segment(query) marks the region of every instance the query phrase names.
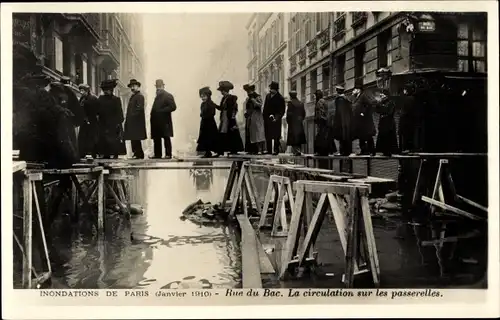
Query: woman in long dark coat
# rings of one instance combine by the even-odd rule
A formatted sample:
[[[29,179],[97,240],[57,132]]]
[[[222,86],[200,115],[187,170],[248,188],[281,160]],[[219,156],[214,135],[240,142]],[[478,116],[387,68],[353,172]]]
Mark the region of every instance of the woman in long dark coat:
[[[219,130],[221,143],[220,144],[218,154],[221,155],[225,152],[229,152],[231,154],[236,154],[244,150],[243,142],[240,135],[236,120],[236,115],[238,111],[237,97],[229,93],[234,87],[232,83],[228,81],[220,81],[219,86],[217,90],[221,92],[223,96],[219,107],[218,108],[221,112]]]
[[[296,91],[289,92],[290,100],[287,104],[286,119],[288,127],[287,136],[287,145],[292,147],[292,153],[297,156],[301,154],[300,147],[301,149],[301,145],[306,143],[306,138],[303,121],[304,121],[306,115],[305,110],[304,103],[298,100]]]
[[[381,96],[381,102],[376,105],[376,112],[380,114],[378,126],[378,133],[376,145],[376,151],[383,153],[386,157],[398,152],[397,133],[396,126],[394,118],[395,108],[394,102],[390,99],[387,92],[384,92],[380,94]]]
[[[373,139],[376,133],[375,127],[373,119],[372,105],[368,102],[364,91],[361,91],[362,88],[356,87],[353,92],[354,101],[352,106],[353,110],[353,139],[359,139],[359,143],[361,151],[360,155],[375,155],[375,147]]]
[[[314,151],[316,155],[327,156],[330,152],[333,144],[331,143],[333,139],[332,132],[329,127],[328,116],[328,107],[324,98],[323,97],[323,93],[320,89],[315,92],[316,103],[315,108],[315,116],[314,120],[316,125],[316,133],[314,143]]]
[[[347,156],[351,154],[352,150],[352,119],[353,117],[351,104],[344,94],[344,88],[340,87],[336,88],[338,96],[335,99],[335,108],[334,121],[332,130],[334,139],[338,140],[340,145],[339,149],[341,155]]]
[[[99,119],[100,137],[99,149],[104,158],[110,158],[111,156],[118,159],[118,155],[123,154],[125,146],[123,138],[123,129],[122,125],[124,118],[121,99],[113,94],[113,91],[116,86],[116,80],[106,80],[101,83],[101,88],[104,94],[98,97],[99,107],[98,115]]]
[[[255,92],[255,85],[247,85],[243,85],[243,89],[247,92],[248,96],[244,103],[245,107],[245,151],[251,154],[257,154],[263,152],[264,149],[265,137],[264,120],[262,112],[263,101],[260,95]]]
[[[79,86],[81,94],[80,103],[85,113],[83,122],[78,135],[80,157],[83,158],[88,155],[92,155],[93,159],[97,157],[99,134],[99,128],[97,116],[99,105],[97,97],[91,93],[90,88],[86,83]]]
[[[219,149],[218,142],[219,134],[215,118],[216,111],[217,107],[215,103],[211,100],[212,92],[209,87],[204,87],[199,90],[199,95],[202,100],[200,108],[200,117],[201,117],[197,149],[195,149],[199,152],[204,152],[203,158],[212,157],[212,152],[217,152]]]

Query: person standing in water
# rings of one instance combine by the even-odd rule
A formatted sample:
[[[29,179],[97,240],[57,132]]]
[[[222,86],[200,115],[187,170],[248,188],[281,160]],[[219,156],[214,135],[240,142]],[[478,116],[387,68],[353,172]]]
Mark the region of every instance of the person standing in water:
[[[204,87],[199,90],[199,95],[202,101],[200,108],[200,115],[201,119],[200,123],[199,136],[197,142],[197,152],[204,152],[203,158],[208,158],[213,156],[212,152],[216,152],[219,150],[218,141],[219,134],[215,118],[216,110],[218,106],[212,101],[212,92],[209,87]]]

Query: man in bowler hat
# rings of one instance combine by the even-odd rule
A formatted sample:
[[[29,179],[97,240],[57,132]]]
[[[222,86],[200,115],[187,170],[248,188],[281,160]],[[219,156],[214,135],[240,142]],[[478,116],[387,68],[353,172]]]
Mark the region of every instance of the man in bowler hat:
[[[164,140],[165,158],[170,159],[172,156],[172,150],[171,137],[173,137],[173,131],[172,114],[177,108],[173,95],[165,90],[165,85],[162,79],[158,79],[155,83],[156,91],[156,96],[154,100],[151,112],[151,137],[154,143],[154,154],[153,158],[162,158],[162,139]]]
[[[145,115],[144,105],[145,101],[144,97],[140,90],[141,83],[135,79],[131,79],[128,85],[132,92],[132,95],[129,100],[127,108],[126,117],[124,128],[124,140],[130,140],[134,159],[144,159],[144,154],[141,141],[147,138],[146,132]]]
[[[267,149],[267,154],[272,152],[275,156],[279,153],[280,147],[281,130],[282,122],[282,118],[284,115],[286,107],[284,97],[279,92],[279,84],[273,80],[269,86],[270,92],[266,96],[263,110],[265,133]],[[274,141],[274,147],[272,146]]]

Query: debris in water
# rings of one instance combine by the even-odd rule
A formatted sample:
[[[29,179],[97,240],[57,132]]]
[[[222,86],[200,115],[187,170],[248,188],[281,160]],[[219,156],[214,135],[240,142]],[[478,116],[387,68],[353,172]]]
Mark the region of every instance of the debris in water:
[[[143,215],[144,211],[143,207],[141,205],[137,204],[131,204],[130,207],[130,211],[131,215]]]
[[[218,204],[213,205],[209,202],[205,203],[201,200],[197,200],[197,201],[187,206],[185,210],[183,210],[183,215],[179,218],[182,220],[189,220],[192,222],[202,225],[212,225],[225,222],[227,220],[228,214],[225,210],[222,210]]]

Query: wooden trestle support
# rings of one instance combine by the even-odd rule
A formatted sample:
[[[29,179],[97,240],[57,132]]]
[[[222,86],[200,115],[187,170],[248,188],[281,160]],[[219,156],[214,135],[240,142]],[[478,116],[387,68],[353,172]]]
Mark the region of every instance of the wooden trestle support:
[[[317,255],[313,247],[327,211],[332,213],[345,255],[346,268],[344,282],[347,287],[353,287],[354,276],[364,273],[370,273],[376,287],[380,282],[380,273],[378,257],[368,201],[369,185],[363,184],[331,182],[300,180],[295,182],[293,188],[290,178],[271,174],[263,206],[260,205],[251,168],[253,163],[245,162],[234,162],[230,172],[222,203],[223,209],[231,199],[230,217],[234,217],[238,203],[242,204],[243,214],[236,217],[242,231],[243,283],[247,278],[247,285],[255,285],[257,281],[252,274],[256,273],[257,267],[250,261],[258,261],[258,254],[261,244],[255,241],[256,235],[249,222],[247,205],[256,204],[260,214],[259,227],[265,226],[267,215],[272,193],[275,193],[274,211],[272,215],[273,225],[271,236],[287,236],[286,245],[281,257],[281,268],[278,275],[284,280],[288,270],[292,267],[301,267],[308,261],[316,260]],[[287,222],[285,210],[285,193],[288,197],[292,213],[290,223]],[[320,193],[319,201],[314,211],[312,197],[313,193]],[[305,236],[300,246],[301,233]],[[282,231],[277,230],[281,224]],[[296,190],[295,197],[292,189]]]

